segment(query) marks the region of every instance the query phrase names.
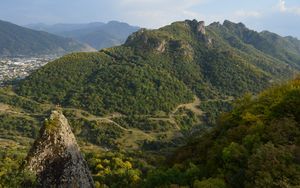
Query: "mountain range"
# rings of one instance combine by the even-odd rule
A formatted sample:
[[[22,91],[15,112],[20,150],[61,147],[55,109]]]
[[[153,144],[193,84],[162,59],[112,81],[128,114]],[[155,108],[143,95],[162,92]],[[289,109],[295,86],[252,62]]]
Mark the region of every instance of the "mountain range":
[[[111,21],[107,23],[98,22],[94,22],[86,24],[56,24],[52,25],[40,24],[34,24],[26,25],[26,27],[37,30],[44,31],[57,35],[65,37],[74,39],[81,42],[89,45],[96,49],[106,48],[123,44],[129,35],[139,30],[139,27],[133,26],[126,23],[115,21]]]
[[[54,54],[61,55],[72,52],[85,51],[96,51],[91,47],[87,45],[82,44],[72,39],[61,37],[41,31],[37,31],[29,29],[4,21],[0,21],[0,56],[23,56],[46,55],[52,55]]]
[[[299,78],[295,78],[300,70],[300,42],[296,38],[280,36],[267,31],[257,32],[247,28],[244,24],[227,21],[223,23],[216,22],[206,26],[203,21],[187,20],[176,22],[156,30],[141,29],[129,36],[123,45],[86,53],[80,52],[66,55],[36,70],[29,76],[13,85],[0,88],[0,137],[0,147],[5,148],[0,151],[0,173],[0,182],[9,187],[20,187],[19,182],[24,180],[35,183],[32,174],[17,173],[18,165],[34,139],[38,138],[33,147],[41,151],[49,151],[42,144],[54,145],[70,138],[71,133],[66,137],[39,142],[42,134],[49,138],[60,138],[59,131],[54,131],[54,135],[44,134],[44,130],[56,130],[67,119],[89,166],[96,187],[168,187],[172,186],[199,187],[297,187],[300,183],[299,150]],[[40,132],[40,123],[54,109],[58,109],[54,114],[62,118],[58,121],[46,121]],[[69,152],[61,149],[62,154]],[[33,152],[33,158],[38,155]],[[82,155],[76,151],[76,156]],[[53,157],[60,159],[61,155]],[[38,164],[44,164],[42,159]]]
[[[250,30],[242,24],[237,24],[227,21],[222,24],[213,23],[205,28],[204,22],[186,20],[182,22],[176,22],[168,26],[155,30],[142,29],[128,37],[124,45],[106,49],[92,53],[83,53],[71,54],[46,65],[19,83],[15,90],[20,95],[30,97],[39,101],[49,101],[66,106],[84,109],[95,114],[104,114],[112,112],[140,114],[155,113],[162,111],[168,113],[179,104],[191,101],[194,95],[203,101],[216,100],[223,100],[240,96],[246,92],[255,93],[280,80],[291,78],[299,69],[300,62],[295,60],[299,57],[299,41],[295,40],[291,43],[289,38],[284,38],[270,32],[266,37],[265,33],[259,33]],[[270,44],[269,40],[270,36],[277,38],[290,44],[290,48],[283,48],[280,42]],[[258,40],[260,44],[253,42]],[[261,46],[266,47],[261,50]]]

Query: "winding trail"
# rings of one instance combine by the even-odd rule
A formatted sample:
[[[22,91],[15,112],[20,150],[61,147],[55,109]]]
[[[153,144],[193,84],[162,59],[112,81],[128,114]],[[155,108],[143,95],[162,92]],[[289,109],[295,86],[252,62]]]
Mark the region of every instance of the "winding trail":
[[[96,121],[110,123],[114,125],[124,131],[129,132],[134,132],[137,134],[143,135],[151,139],[155,139],[152,136],[139,129],[128,129],[124,127],[111,119],[116,118],[124,117],[126,116],[118,113],[115,113],[101,117],[93,115],[83,110],[81,110],[73,108],[63,108],[66,110],[71,110],[75,112],[77,117],[86,119],[90,121]],[[140,117],[146,117],[150,120],[159,121],[167,121],[173,125],[174,125],[177,130],[180,130],[180,127],[177,122],[175,118],[179,116],[184,116],[182,115],[175,114],[177,113],[179,109],[184,108],[190,110],[197,116],[200,116],[204,113],[200,110],[199,106],[201,101],[198,97],[194,96],[194,101],[190,103],[181,104],[177,106],[174,110],[172,110],[168,116],[169,117],[155,117],[147,115],[140,115]],[[83,115],[84,113],[88,115]]]
[[[174,114],[181,108],[185,108],[190,110],[197,115],[201,116],[203,113],[200,109],[199,107],[201,102],[199,98],[198,97],[194,96],[194,101],[191,103],[181,104],[176,107],[172,112],[172,114]]]
[[[128,129],[124,127],[118,123],[112,120],[114,118],[126,117],[124,115],[117,113],[113,113],[109,115],[103,116],[104,117],[96,116],[91,114],[86,111],[78,109],[72,108],[62,108],[65,110],[71,110],[75,112],[77,117],[77,118],[81,118],[85,119],[89,121],[97,121],[106,123],[110,123],[115,126],[126,132],[133,132],[140,135],[143,135],[150,139],[154,139],[153,137],[148,134],[144,133],[142,130],[136,129]],[[83,113],[87,114],[87,116],[83,115]]]
[[[77,118],[83,118],[90,121],[97,121],[101,122],[110,123],[124,131],[129,132],[134,132],[140,135],[143,135],[151,139],[153,139],[154,138],[150,135],[141,130],[135,129],[128,129],[124,127],[118,123],[112,120],[114,118],[126,117],[123,115],[118,113],[114,113],[106,116],[101,116],[103,117],[93,115],[83,110],[72,108],[61,108],[64,110],[70,110],[74,112],[75,112]],[[180,130],[180,126],[178,125],[176,121],[176,117],[181,116],[185,116],[183,115],[175,114],[182,108],[184,108],[192,111],[195,115],[200,116],[204,113],[199,109],[200,102],[201,102],[199,98],[195,96],[194,97],[194,101],[190,103],[182,104],[179,105],[173,110],[169,113],[168,117],[155,117],[147,115],[140,115],[146,118],[147,116],[149,120],[160,121],[167,121],[174,125],[177,130]],[[8,113],[18,115],[24,115],[29,116],[31,115],[24,112],[20,112],[12,107],[12,106],[6,104],[0,103],[0,113]],[[49,107],[48,103],[46,107]],[[45,104],[40,104],[43,105]]]
[[[87,118],[87,120],[92,121],[98,121],[108,123],[114,124],[116,126],[125,131],[127,131],[129,130],[125,128],[119,124],[112,120],[108,118],[104,118],[98,117],[100,118]]]
[[[204,113],[200,110],[199,106],[200,104],[200,99],[198,97],[194,96],[194,101],[190,103],[182,104],[178,105],[169,115],[170,116],[165,118],[157,117],[152,117],[148,118],[151,120],[164,121],[168,121],[172,124],[175,125],[176,129],[180,130],[180,126],[177,123],[175,119],[176,116],[181,116],[176,114],[180,108],[185,108],[192,111],[192,112],[198,116],[200,116]]]
[[[19,115],[26,115],[27,117],[27,114],[25,113],[20,112],[15,110],[14,109],[12,106],[6,104],[0,103],[0,113],[5,113]]]
[[[9,111],[11,107],[10,106],[6,104],[0,103],[0,111]]]

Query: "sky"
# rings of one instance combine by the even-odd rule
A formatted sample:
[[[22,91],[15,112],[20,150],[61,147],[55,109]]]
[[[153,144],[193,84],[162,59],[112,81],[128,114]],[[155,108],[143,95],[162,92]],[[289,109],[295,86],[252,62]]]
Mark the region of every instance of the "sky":
[[[107,22],[113,20],[126,22],[132,25],[148,28],[157,28],[171,23],[175,21],[190,19],[204,20],[208,24],[217,21],[222,22],[226,19],[236,22],[243,22],[247,27],[258,31],[267,30],[277,33],[284,36],[291,35],[300,39],[300,0],[0,0],[0,20],[9,21],[21,25],[25,25],[35,23],[44,23],[48,24],[63,23]]]

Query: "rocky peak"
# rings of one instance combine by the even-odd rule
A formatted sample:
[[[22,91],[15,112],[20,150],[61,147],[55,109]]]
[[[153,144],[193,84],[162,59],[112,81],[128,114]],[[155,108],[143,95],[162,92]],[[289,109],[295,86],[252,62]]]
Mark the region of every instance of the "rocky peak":
[[[52,111],[50,118],[45,120],[45,122],[40,131],[40,134],[28,154],[26,161],[26,168],[36,174],[39,187],[48,187],[85,188],[94,187],[94,184],[86,162],[80,152],[79,147],[67,119],[65,117],[60,111]]]
[[[198,23],[198,21],[194,19],[195,20],[185,20],[185,23],[189,25],[192,29],[194,31],[202,35],[205,35],[206,32],[205,27],[205,22],[203,21],[199,21]]]
[[[157,51],[161,53],[162,53],[166,50],[166,46],[167,42],[165,40],[161,40],[163,41],[159,42],[157,47],[156,48]]]
[[[214,22],[210,24],[209,27],[222,27],[222,24],[219,22]]]
[[[226,20],[223,22],[223,26],[227,27],[228,29],[239,28],[246,29],[246,26],[242,23],[235,23],[228,20]]]
[[[168,42],[168,37],[159,35],[159,32],[149,30],[145,29],[141,29],[137,32],[136,32],[129,36],[124,45],[127,46],[129,46],[145,50],[152,50],[156,52],[161,53],[165,52]],[[152,34],[155,33],[154,35]]]
[[[197,31],[201,33],[203,35],[205,35],[206,31],[205,30],[205,22],[204,21],[200,21],[199,23],[198,21]]]

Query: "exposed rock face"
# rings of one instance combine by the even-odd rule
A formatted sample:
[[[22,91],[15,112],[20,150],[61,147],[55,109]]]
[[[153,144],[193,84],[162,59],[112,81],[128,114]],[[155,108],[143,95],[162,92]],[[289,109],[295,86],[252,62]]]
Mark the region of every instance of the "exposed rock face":
[[[38,186],[41,187],[74,188],[87,188],[94,187],[93,179],[92,178],[87,165],[81,154],[74,135],[72,132],[68,122],[64,115],[58,111],[52,111],[50,119],[45,121],[45,123],[41,129],[39,138],[35,142],[29,153],[28,152],[26,167],[31,171],[37,175]]]
[[[157,51],[162,53],[166,50],[166,46],[167,42],[164,40],[160,43],[159,43],[157,48],[156,49]]]
[[[205,22],[204,21],[200,21],[198,24],[197,29],[197,31],[201,33],[203,35],[205,35],[206,31],[205,30]]]
[[[207,35],[206,34],[205,22],[203,21],[199,21],[197,25],[197,31],[200,35],[199,36],[200,39],[204,41],[207,45],[207,46],[211,46],[213,44],[213,40]]]

